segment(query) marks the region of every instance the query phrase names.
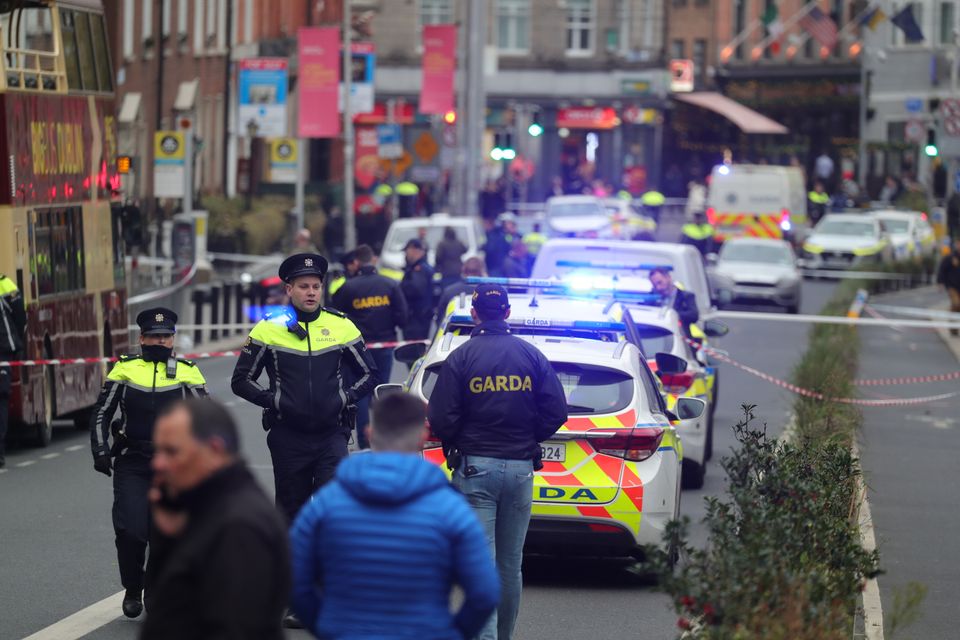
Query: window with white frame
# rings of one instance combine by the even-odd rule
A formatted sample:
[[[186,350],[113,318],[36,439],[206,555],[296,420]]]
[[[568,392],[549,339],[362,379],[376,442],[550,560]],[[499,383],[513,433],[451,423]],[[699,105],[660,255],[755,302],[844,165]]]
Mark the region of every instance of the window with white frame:
[[[123,34],[122,39],[123,55],[124,59],[133,57],[134,51],[135,19],[135,7],[134,0],[125,0],[123,7]]]
[[[530,0],[498,0],[496,8],[497,12],[497,45],[500,52],[507,52],[526,53],[529,49],[530,25]]]
[[[161,33],[164,38],[169,35],[170,32],[172,7],[170,2],[169,1],[162,3],[161,23]]]
[[[243,43],[249,43],[253,41],[253,12],[254,14],[253,0],[245,0],[244,9],[244,18]]]
[[[419,26],[442,24],[450,24],[454,22],[454,13],[452,0],[420,0],[418,16]]]
[[[954,35],[954,30],[956,27],[956,5],[954,1],[945,1],[940,3],[939,37],[938,44],[943,45],[953,45],[955,40]]]
[[[217,22],[216,21],[216,0],[206,0],[206,25],[205,32],[208,44],[212,44],[216,31]]]
[[[204,5],[200,0],[196,0],[190,3],[193,9],[193,50],[195,54],[203,51],[204,47]]]
[[[594,0],[566,0],[567,18],[566,37],[566,51],[568,55],[588,55],[593,52],[595,35],[595,11]]]
[[[142,40],[146,41],[149,39],[152,43],[154,37],[152,21],[153,17],[153,4],[152,0],[142,0],[141,15]]]
[[[228,24],[227,25],[226,4],[227,0],[218,0],[217,7],[216,40],[218,50],[224,50],[226,46],[226,40]]]
[[[188,17],[187,0],[178,0],[177,11],[177,33],[178,37],[185,37],[188,31]]]

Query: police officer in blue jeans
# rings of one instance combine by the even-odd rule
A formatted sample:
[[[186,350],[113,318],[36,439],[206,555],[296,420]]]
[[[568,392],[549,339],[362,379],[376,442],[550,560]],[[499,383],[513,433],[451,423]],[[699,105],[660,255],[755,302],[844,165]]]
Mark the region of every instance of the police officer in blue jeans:
[[[453,482],[466,496],[480,519],[497,564],[502,590],[501,603],[478,637],[482,640],[510,640],[518,613],[522,584],[521,567],[523,546],[531,514],[534,471],[540,467],[540,443],[553,435],[568,418],[564,391],[556,374],[543,354],[528,342],[511,335],[506,320],[510,311],[507,291],[498,285],[481,283],[473,293],[471,313],[476,325],[469,341],[453,352],[446,360],[432,394],[428,413],[431,429],[442,440],[450,465],[454,469]]]

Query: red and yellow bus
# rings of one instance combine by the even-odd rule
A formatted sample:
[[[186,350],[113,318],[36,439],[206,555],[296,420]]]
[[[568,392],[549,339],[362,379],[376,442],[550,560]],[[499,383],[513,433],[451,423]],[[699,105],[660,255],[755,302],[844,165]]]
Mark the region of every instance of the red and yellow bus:
[[[119,210],[111,200],[120,182],[115,170],[117,146],[113,76],[102,2],[89,0],[49,1],[0,2],[0,161],[4,164],[0,186],[0,271],[15,280],[24,295],[28,322],[25,358],[46,359],[110,356],[127,350],[127,311]],[[29,428],[42,447],[50,442],[54,419],[70,417],[83,429],[106,372],[102,364],[14,367],[10,416],[12,426]]]

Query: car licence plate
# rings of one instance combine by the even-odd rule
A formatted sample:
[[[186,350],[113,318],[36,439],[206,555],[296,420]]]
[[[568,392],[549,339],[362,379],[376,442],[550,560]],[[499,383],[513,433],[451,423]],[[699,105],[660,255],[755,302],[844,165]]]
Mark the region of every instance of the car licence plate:
[[[561,443],[545,443],[541,445],[542,461],[547,462],[565,462],[565,444]]]

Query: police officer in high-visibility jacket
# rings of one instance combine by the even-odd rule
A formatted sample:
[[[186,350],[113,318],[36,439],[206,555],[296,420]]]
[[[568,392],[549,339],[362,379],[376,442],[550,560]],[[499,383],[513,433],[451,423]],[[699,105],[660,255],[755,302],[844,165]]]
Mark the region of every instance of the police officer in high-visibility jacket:
[[[0,273],[0,361],[14,359],[23,351],[25,339],[26,317],[23,297],[14,281]],[[5,440],[9,416],[9,402],[12,389],[12,369],[8,366],[0,366],[0,468],[5,467]]]
[[[681,243],[693,245],[704,257],[712,249],[714,230],[713,226],[707,221],[704,212],[698,211],[693,213],[693,221],[685,224],[681,227]]]
[[[376,367],[366,350],[359,330],[343,313],[321,306],[327,261],[319,254],[297,254],[286,259],[278,269],[292,306],[262,320],[254,327],[244,345],[232,376],[232,389],[234,393],[263,409],[263,423],[273,463],[276,501],[291,523],[303,504],[319,487],[331,479],[340,460],[346,456],[356,403],[377,384]],[[257,381],[266,368],[269,386],[262,387]],[[351,374],[352,383],[345,381],[345,373]]]
[[[122,356],[109,374],[94,408],[91,425],[91,441],[95,470],[108,476],[113,472],[114,498],[112,513],[121,582],[126,591],[122,604],[123,614],[131,618],[139,616],[143,609],[144,564],[150,530],[150,507],[147,496],[152,482],[153,430],[156,416],[165,405],[188,396],[207,396],[204,377],[193,361],[175,357],[173,349],[177,314],[166,308],[158,307],[142,311],[135,319],[140,328],[141,354]],[[121,412],[119,420],[111,421],[118,407]]]
[[[355,323],[366,343],[393,342],[397,341],[397,329],[404,327],[407,317],[407,304],[399,282],[378,273],[376,267],[376,257],[370,246],[364,244],[357,247],[354,253],[360,267],[356,276],[348,280],[333,296],[333,307],[345,313],[348,318]],[[368,350],[378,370],[378,377],[385,382],[389,382],[392,370],[394,347],[381,347]],[[369,448],[365,432],[369,416],[369,396],[359,399],[356,429],[358,446],[362,449]]]
[[[466,496],[478,515],[495,556],[502,588],[501,604],[477,638],[510,640],[519,609],[522,550],[531,512],[534,472],[540,465],[540,443],[553,435],[568,418],[565,394],[557,375],[544,355],[531,344],[510,334],[506,321],[510,311],[507,291],[496,284],[479,284],[472,297],[472,315],[476,324],[469,341],[451,353],[441,369],[428,409],[431,429],[442,440],[453,474],[452,481]]]

